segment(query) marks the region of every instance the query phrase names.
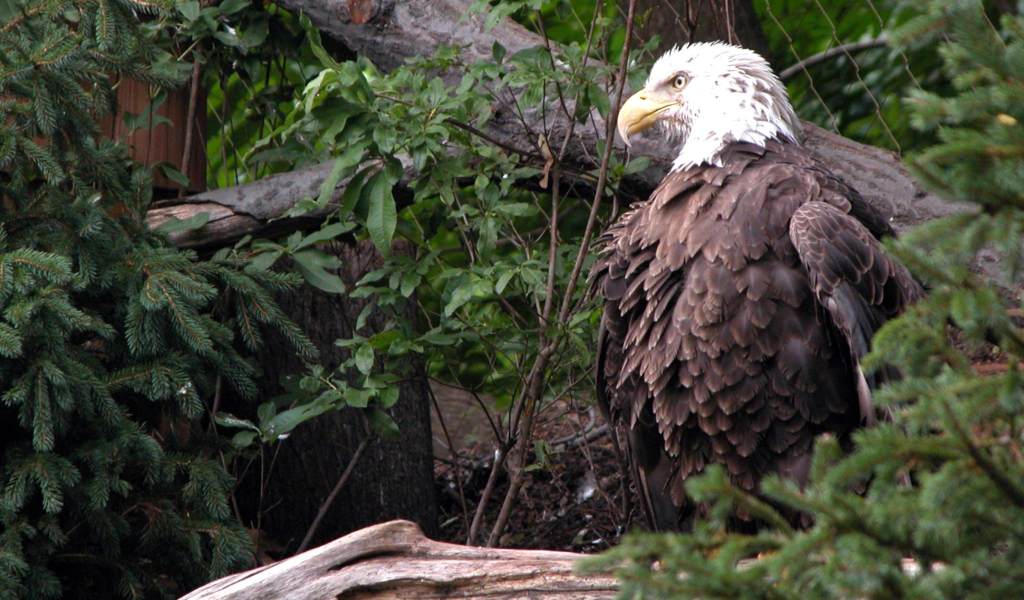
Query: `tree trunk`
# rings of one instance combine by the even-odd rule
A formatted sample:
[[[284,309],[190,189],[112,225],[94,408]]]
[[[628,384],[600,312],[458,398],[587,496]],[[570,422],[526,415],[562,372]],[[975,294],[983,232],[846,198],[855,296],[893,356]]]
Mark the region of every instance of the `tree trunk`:
[[[192,592],[180,600],[315,600],[331,598],[350,600],[402,600],[458,598],[464,600],[594,600],[615,598],[618,590],[615,578],[609,575],[581,575],[574,570],[575,564],[583,556],[564,552],[490,549],[434,542],[425,538],[414,523],[395,521],[357,532],[317,549],[278,563],[220,579]]]
[[[429,535],[436,535],[438,522],[431,440],[429,393],[421,364],[410,364],[410,376],[400,387],[400,399],[390,411],[402,433],[399,440],[388,440],[374,436],[360,456],[352,472],[317,529],[311,545],[318,545],[360,528],[397,518],[415,521]],[[275,448],[268,448],[265,467],[272,465],[262,498],[258,490],[264,469],[251,467],[238,498],[246,502],[241,508],[249,526],[260,529],[294,553],[362,441],[369,434],[361,410],[345,409],[316,417],[298,427]],[[335,340],[353,337],[355,322],[368,300],[325,293],[308,286],[277,297],[282,307],[312,338],[320,352],[320,364],[331,370],[348,357],[348,350],[335,346]],[[276,350],[288,346],[282,340],[268,339],[260,356],[265,400],[280,393],[280,376],[302,374],[303,363],[290,353]],[[340,275],[350,291],[364,274],[379,267],[383,258],[369,241],[354,246],[338,242],[322,248],[338,254],[343,264]],[[387,317],[382,310],[372,309],[360,334],[367,337],[383,330]],[[411,304],[400,318],[416,319]],[[395,244],[395,254],[410,253],[406,245]]]

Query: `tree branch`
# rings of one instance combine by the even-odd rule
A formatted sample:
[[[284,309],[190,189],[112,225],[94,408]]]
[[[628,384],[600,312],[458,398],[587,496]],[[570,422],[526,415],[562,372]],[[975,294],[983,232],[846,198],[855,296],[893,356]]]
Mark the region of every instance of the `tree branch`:
[[[887,45],[890,41],[887,34],[883,33],[874,39],[848,43],[837,46],[808,57],[780,72],[778,77],[784,82],[791,78],[798,73],[818,64],[840,55],[848,56],[853,53]]]
[[[370,2],[369,20],[358,24],[352,21],[348,0],[278,0],[286,10],[305,13],[320,30],[366,56],[385,72],[439,44],[460,45],[464,62],[490,59],[492,46],[497,42],[512,52],[543,44],[543,39],[507,19],[489,31],[483,31],[483,15],[468,15],[469,0],[433,0],[429,2],[401,2],[378,0]],[[172,216],[184,218],[203,211],[212,214],[209,223],[199,230],[175,234],[172,238],[181,247],[220,247],[249,234],[271,237],[302,228],[315,227],[322,215],[308,215],[300,219],[282,218],[287,209],[303,198],[316,196],[331,167],[330,162],[319,166],[278,175],[244,185],[201,193],[187,198],[158,205],[150,213],[150,221],[155,225]],[[893,217],[898,227],[951,213],[956,209],[920,189],[892,153],[854,142],[805,123],[805,141],[812,152],[842,178]],[[599,167],[592,157],[602,156],[597,147],[606,139],[606,122],[595,113],[593,126],[576,130],[567,145],[561,171],[563,189],[593,189],[593,181],[581,179],[580,174]],[[511,107],[501,107],[483,132],[493,143],[512,148],[536,148],[536,131],[546,130],[539,111],[520,120]],[[672,151],[662,139],[651,136],[635,140],[630,154],[652,159],[649,169],[628,178],[623,185],[628,195],[639,199],[647,196],[670,169]],[[570,127],[569,116],[560,109],[547,119],[547,139],[562,139]],[[416,175],[407,171],[407,178],[397,184],[396,193],[411,198],[407,185]],[[338,199],[344,191],[344,181],[335,192]],[[616,142],[615,152],[625,152],[621,142]]]

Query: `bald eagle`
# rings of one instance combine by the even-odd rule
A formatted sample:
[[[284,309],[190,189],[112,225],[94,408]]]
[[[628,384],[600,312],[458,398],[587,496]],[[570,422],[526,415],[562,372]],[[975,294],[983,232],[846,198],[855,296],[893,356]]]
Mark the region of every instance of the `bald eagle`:
[[[923,294],[921,287],[899,262],[884,253],[879,240],[895,233],[883,215],[808,153],[798,142],[799,123],[783,86],[763,58],[749,50],[720,43],[697,43],[670,50],[655,63],[645,86],[619,108],[618,129],[623,138],[656,126],[679,151],[668,174],[648,200],[634,204],[602,237],[603,251],[593,269],[593,282],[605,301],[598,342],[597,387],[599,403],[611,421],[626,426],[635,479],[651,526],[665,530],[685,528],[697,509],[685,494],[683,482],[712,464],[723,464],[734,484],[754,493],[763,475],[774,472],[801,484],[807,480],[814,437],[829,432],[848,445],[850,432],[876,418],[870,392],[880,375],[864,374],[858,361],[869,351],[874,332]]]

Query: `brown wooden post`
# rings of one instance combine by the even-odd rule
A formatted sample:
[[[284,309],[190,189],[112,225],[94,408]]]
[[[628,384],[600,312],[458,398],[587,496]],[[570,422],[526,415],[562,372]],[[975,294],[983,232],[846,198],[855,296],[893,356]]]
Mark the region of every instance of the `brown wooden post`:
[[[149,84],[131,79],[122,79],[117,86],[119,113],[103,120],[102,127],[104,136],[116,139],[123,138],[130,149],[130,155],[144,164],[151,165],[163,161],[171,163],[190,180],[186,193],[196,193],[206,190],[206,90],[200,85],[196,95],[197,108],[194,112],[191,156],[188,165],[183,169],[182,161],[185,151],[186,127],[193,79],[181,87],[168,91],[166,101],[152,113],[154,120],[158,117],[171,120],[172,124],[160,123],[149,129],[140,129],[129,135],[122,116],[126,112],[140,114],[149,110],[151,90]],[[154,187],[158,197],[169,197],[176,195],[181,186],[165,177],[158,169],[153,171]]]

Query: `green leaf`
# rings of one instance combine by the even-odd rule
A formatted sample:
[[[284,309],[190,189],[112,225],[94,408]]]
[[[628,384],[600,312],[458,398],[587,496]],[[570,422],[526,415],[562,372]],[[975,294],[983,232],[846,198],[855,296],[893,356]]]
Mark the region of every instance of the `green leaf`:
[[[307,247],[321,242],[334,240],[339,236],[350,231],[354,226],[350,223],[333,223],[322,228],[318,231],[304,237],[293,249],[300,250]]]
[[[399,387],[392,385],[383,390],[379,399],[381,409],[388,409],[396,404],[399,398],[400,392]]]
[[[333,195],[338,183],[341,179],[346,169],[349,168],[341,158],[335,160],[331,171],[327,178],[323,181],[320,187],[317,202],[318,206],[325,206],[330,200]]]
[[[243,42],[238,36],[226,31],[218,31],[213,34],[215,39],[226,46],[234,48],[243,48],[244,46]]]
[[[335,70],[326,69],[321,72],[307,84],[303,92],[305,100],[302,106],[307,113],[313,113],[315,108],[326,98],[330,95],[326,94],[321,94],[321,90],[338,81],[338,74]]]
[[[345,284],[339,276],[326,271],[322,265],[322,253],[316,250],[303,250],[292,255],[296,267],[306,282],[326,292],[340,294],[345,292]]]
[[[214,415],[214,421],[223,427],[249,429],[255,432],[259,432],[259,428],[255,424],[248,420],[239,418],[224,412],[219,412]]]
[[[253,444],[258,434],[252,431],[243,431],[237,433],[232,439],[232,444],[239,448],[246,448]]]
[[[373,368],[375,356],[373,347],[369,345],[364,345],[358,349],[355,355],[355,365],[360,372],[364,374],[369,374]]]
[[[598,111],[603,118],[606,118],[610,111],[610,102],[609,95],[594,84],[590,84],[588,87],[588,96],[593,105]]]
[[[516,269],[509,269],[502,273],[499,277],[495,285],[495,293],[501,294],[513,277],[517,274],[518,270]]]
[[[408,272],[403,274],[399,291],[403,297],[409,297],[419,284],[422,278],[418,273],[412,272]]]
[[[346,167],[354,167],[360,164],[363,160],[367,149],[371,144],[370,140],[365,138],[347,145],[344,151],[339,155],[337,160],[341,162]]]
[[[249,24],[242,32],[241,37],[246,46],[251,48],[262,45],[269,34],[269,27],[267,19],[257,19]]]
[[[178,10],[184,18],[190,22],[196,21],[199,17],[201,8],[199,3],[195,0],[191,0],[177,5]]]
[[[523,2],[504,2],[490,7],[484,22],[484,31],[488,32],[516,11],[522,7]]]
[[[326,403],[314,403],[300,406],[283,411],[275,416],[268,424],[267,430],[271,435],[271,439],[276,439],[291,432],[294,428],[311,419],[333,409],[333,405]]]
[[[642,89],[648,77],[648,73],[646,69],[629,69],[627,73],[627,81],[629,85],[629,88],[635,92]]]
[[[424,344],[439,346],[447,346],[452,345],[459,341],[459,337],[455,335],[442,333],[435,329],[422,335],[417,341]]]
[[[310,43],[310,47],[314,55],[321,63],[324,67],[335,70],[339,70],[343,68],[324,48],[321,39],[319,29],[313,26],[310,19],[304,14],[300,14],[300,23],[305,31]]]
[[[247,270],[254,271],[268,271],[284,252],[283,248],[278,247],[276,250],[270,250],[261,252],[250,259]]]
[[[507,49],[501,44],[496,40],[492,46],[492,56],[496,63],[500,64],[507,53]]]
[[[276,413],[276,405],[272,402],[267,402],[260,405],[257,410],[257,414],[260,425],[265,425],[269,423]]]
[[[156,108],[154,100],[154,105],[137,114],[126,111],[123,116],[123,121],[127,130],[131,132],[142,130],[144,131],[154,129],[160,125],[166,125],[173,126],[173,122],[169,119],[155,113]]]
[[[459,308],[478,295],[486,295],[493,292],[492,284],[488,281],[475,276],[472,276],[469,280],[458,286],[451,294],[449,301],[444,310],[444,315],[450,317]]]
[[[369,338],[368,342],[373,349],[378,350],[385,350],[396,340],[403,336],[402,332],[398,330],[391,330],[376,334]]]
[[[162,161],[154,164],[153,167],[160,171],[161,174],[172,182],[186,188],[188,187],[190,182],[188,177],[181,172],[174,164],[167,161]]]
[[[535,215],[540,211],[535,205],[523,202],[512,202],[510,203],[499,203],[495,208],[496,211],[502,214],[518,217],[527,217]]]
[[[367,185],[367,198],[369,203],[366,221],[367,230],[376,248],[385,256],[390,255],[390,249],[391,241],[397,226],[397,213],[396,206],[392,191],[392,185],[382,169],[373,175]]]
[[[650,166],[651,162],[650,157],[638,156],[633,158],[628,162],[623,170],[623,175],[629,175],[641,172],[645,170]]]
[[[400,438],[400,431],[395,421],[389,414],[377,407],[371,407],[366,410],[366,418],[371,427],[380,435],[385,438],[394,440]]]
[[[251,2],[248,0],[225,0],[219,4],[220,13],[224,15],[233,14],[251,6]]]
[[[371,313],[374,307],[374,302],[368,302],[362,309],[357,317],[356,324],[355,328],[358,330],[363,328],[367,319]]]
[[[343,395],[347,405],[353,408],[366,408],[369,404],[370,401],[376,394],[375,390],[361,390],[356,388],[348,387],[345,390]]]
[[[211,216],[209,212],[201,212],[184,219],[182,219],[172,216],[155,228],[155,231],[165,234],[179,233],[180,232],[198,230],[207,224]]]
[[[344,190],[341,201],[341,205],[338,210],[337,215],[338,219],[346,219],[352,213],[362,196],[365,180],[369,172],[369,168],[366,168],[356,173],[349,181]]]

